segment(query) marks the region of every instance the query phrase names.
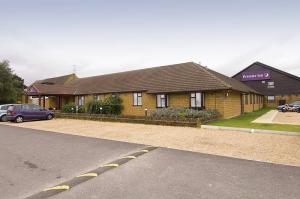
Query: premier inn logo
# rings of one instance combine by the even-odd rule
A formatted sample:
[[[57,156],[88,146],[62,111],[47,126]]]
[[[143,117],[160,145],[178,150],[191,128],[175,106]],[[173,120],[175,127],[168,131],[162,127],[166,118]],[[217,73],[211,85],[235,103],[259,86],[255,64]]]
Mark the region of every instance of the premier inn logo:
[[[242,81],[246,81],[261,80],[266,80],[271,78],[270,71],[264,70],[266,71],[258,71],[246,72],[242,73]]]

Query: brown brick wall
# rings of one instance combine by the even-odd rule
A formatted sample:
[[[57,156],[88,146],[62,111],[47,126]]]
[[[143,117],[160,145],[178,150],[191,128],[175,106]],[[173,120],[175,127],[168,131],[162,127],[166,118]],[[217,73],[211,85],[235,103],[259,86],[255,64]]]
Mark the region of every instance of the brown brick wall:
[[[204,95],[204,104],[207,109],[217,109],[220,113],[223,118],[229,118],[237,116],[241,114],[241,102],[240,93],[233,91],[229,91],[227,96],[227,91],[216,91],[214,92],[206,92]],[[128,93],[123,93],[119,94],[119,95],[123,101],[124,108],[121,115],[128,115],[145,116],[145,109],[148,109],[148,114],[152,110],[156,109],[156,94],[151,94],[144,92],[142,94],[142,106],[133,106],[133,93],[132,92]],[[186,108],[190,107],[190,93],[173,93],[169,95],[169,107],[186,107]],[[245,106],[245,112],[249,112],[253,111],[253,106],[256,111],[262,105],[258,104],[250,104],[249,100],[249,104]],[[93,99],[94,95],[85,96],[85,104],[86,104]],[[107,97],[111,94],[100,95],[102,99]],[[78,100],[76,96],[76,104]]]
[[[281,95],[279,96],[275,96],[275,101],[269,102],[268,103],[267,97],[264,98],[265,102],[265,106],[267,106],[273,108],[277,107],[279,105],[279,101],[282,100],[286,100],[286,103],[290,103],[296,101],[300,101],[300,95]]]
[[[223,117],[226,118],[231,118],[237,116],[239,116],[241,113],[241,96],[239,92],[229,92],[227,97],[227,94],[225,94],[224,105],[224,113]]]
[[[190,93],[176,93],[172,94],[169,94],[169,106],[172,107],[183,107],[187,108],[190,107]]]
[[[205,93],[205,99],[204,101],[206,109],[214,109],[218,110],[218,111],[223,117],[224,113],[224,107],[225,93],[221,91],[219,92],[209,92]]]
[[[123,115],[132,115],[141,116],[145,116],[145,109],[147,108],[149,111],[155,109],[156,107],[156,95],[152,94],[148,94],[144,92],[143,94],[142,92],[142,106],[133,106],[133,93],[124,93],[120,94],[120,96],[123,101],[124,108],[122,112]]]
[[[241,102],[240,93],[238,92],[228,92],[228,96],[226,91],[219,91],[217,92],[213,92],[205,93],[205,107],[208,109],[216,109],[221,114],[222,118],[229,118],[237,116],[241,114]]]
[[[247,97],[248,97],[248,104],[246,104],[246,100],[244,100],[244,108],[244,112],[250,112],[258,110],[262,108],[263,108],[263,101],[261,100],[262,96],[253,94],[250,95],[246,95],[245,94],[244,99]],[[253,99],[251,104],[250,102],[251,102],[250,98],[252,96]]]

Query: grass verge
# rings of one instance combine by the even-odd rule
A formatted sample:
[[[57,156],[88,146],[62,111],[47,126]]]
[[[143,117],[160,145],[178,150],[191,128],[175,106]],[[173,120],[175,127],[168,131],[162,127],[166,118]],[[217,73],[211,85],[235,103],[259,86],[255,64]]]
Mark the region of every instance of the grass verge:
[[[284,131],[299,132],[300,134],[300,125],[277,124],[273,124],[255,123],[251,123],[252,121],[271,110],[270,108],[263,108],[263,109],[249,113],[246,113],[240,116],[234,118],[221,120],[213,121],[208,123],[208,125],[223,126],[229,127],[250,128],[258,129],[271,130]]]

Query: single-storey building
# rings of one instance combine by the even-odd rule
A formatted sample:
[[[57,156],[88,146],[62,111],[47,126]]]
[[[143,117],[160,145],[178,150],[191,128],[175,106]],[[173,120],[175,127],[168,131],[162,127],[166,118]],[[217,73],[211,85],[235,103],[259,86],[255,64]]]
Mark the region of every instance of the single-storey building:
[[[44,107],[60,109],[66,104],[72,102],[77,104],[78,106],[85,105],[92,100],[100,100],[110,95],[118,95],[122,98],[124,108],[122,112],[123,115],[128,115],[145,116],[145,109],[152,110],[168,107],[183,107],[197,109],[217,109],[223,118],[229,118],[237,116],[244,112],[248,112],[259,109],[263,107],[263,97],[260,93],[237,80],[223,75],[208,68],[192,62],[184,63],[123,72],[97,76],[82,78],[78,78],[75,74],[42,80],[37,81],[28,88],[26,94],[27,95],[26,102],[34,98],[38,99],[38,103]],[[251,96],[249,101],[245,96]]]
[[[259,62],[255,62],[238,73],[232,77],[242,82],[253,89],[264,95],[264,101],[265,105],[271,107],[275,107],[279,105],[283,105],[300,99],[300,77],[291,74],[278,69]]]

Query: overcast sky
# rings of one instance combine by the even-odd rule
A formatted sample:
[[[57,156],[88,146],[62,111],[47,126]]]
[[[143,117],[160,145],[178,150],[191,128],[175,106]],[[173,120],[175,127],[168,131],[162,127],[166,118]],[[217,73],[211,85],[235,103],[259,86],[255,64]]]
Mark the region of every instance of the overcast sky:
[[[27,85],[38,79],[72,73],[75,64],[78,77],[82,77],[155,66],[192,61],[202,64],[227,75],[233,75],[256,60],[294,74],[300,76],[300,1],[294,1],[284,0],[280,1],[254,0],[248,1],[234,0],[209,0],[205,1],[197,0],[178,1],[174,0],[109,0],[105,1],[87,0],[0,0],[0,59],[8,59],[16,73],[24,78]]]

